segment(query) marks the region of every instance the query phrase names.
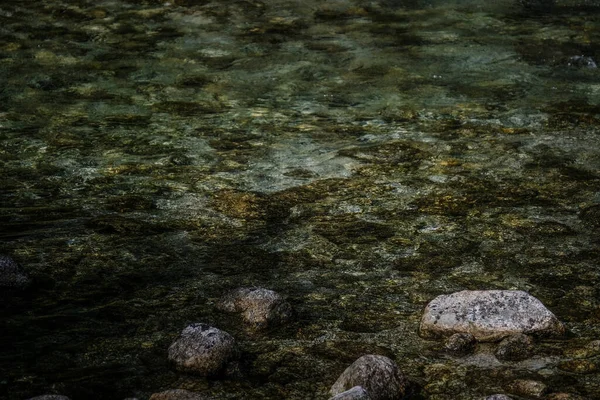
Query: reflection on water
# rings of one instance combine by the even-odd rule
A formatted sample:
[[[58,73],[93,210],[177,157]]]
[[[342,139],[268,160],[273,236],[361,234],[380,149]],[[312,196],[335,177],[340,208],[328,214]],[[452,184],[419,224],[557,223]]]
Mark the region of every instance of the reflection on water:
[[[21,399],[45,393],[61,393],[76,399],[147,398],[152,392],[181,387],[219,398],[322,399],[341,371],[357,357],[369,353],[389,355],[412,378],[414,398],[465,399],[501,392],[516,378],[542,380],[554,391],[600,398],[599,351],[580,357],[576,351],[600,336],[598,229],[600,225],[600,3],[591,0],[401,1],[174,0],[2,2],[0,9],[0,166],[2,177],[0,251],[19,261],[35,282],[25,291],[2,294],[0,397]],[[419,339],[417,329],[423,306],[436,295],[467,289],[524,289],[542,300],[569,328],[566,340],[536,342],[536,358],[523,363],[491,363],[488,349],[469,359],[450,358],[439,351],[440,343]],[[239,342],[243,358],[235,371],[218,378],[205,379],[176,372],[166,361],[166,348],[187,323],[205,321],[231,333]],[[245,332],[234,317],[218,312],[214,303],[225,291],[242,286],[263,286],[279,291],[291,302],[297,314],[294,323],[260,335]],[[587,370],[563,367],[584,358]]]

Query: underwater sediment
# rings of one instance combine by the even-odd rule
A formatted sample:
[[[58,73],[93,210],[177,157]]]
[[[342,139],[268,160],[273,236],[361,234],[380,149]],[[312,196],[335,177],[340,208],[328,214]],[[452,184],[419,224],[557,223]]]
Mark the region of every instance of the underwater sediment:
[[[396,362],[408,379],[407,395],[414,399],[471,399],[492,395],[600,398],[599,230],[600,226],[600,7],[593,1],[457,1],[243,1],[177,0],[63,1],[1,2],[0,12],[0,255],[22,285],[3,286],[0,322],[0,397],[13,400],[55,393],[78,399],[148,399],[152,394],[177,389],[216,399],[328,399],[330,388],[346,368],[364,355],[384,356]],[[563,337],[536,337],[524,360],[501,359],[498,343],[477,343],[465,354],[447,352],[444,340],[419,337],[419,325],[426,305],[435,297],[465,290],[521,290],[540,300],[566,328]],[[168,349],[185,327],[196,322],[219,328],[236,339],[236,362],[216,375],[206,377],[178,371],[168,361]],[[293,318],[263,330],[248,329],[242,315],[219,311],[219,300],[234,289],[258,287],[276,291],[294,311]]]

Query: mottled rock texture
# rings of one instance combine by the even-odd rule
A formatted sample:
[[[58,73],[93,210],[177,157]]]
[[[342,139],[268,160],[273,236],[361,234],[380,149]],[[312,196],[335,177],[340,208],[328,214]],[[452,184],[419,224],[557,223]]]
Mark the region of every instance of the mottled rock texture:
[[[178,339],[172,343],[168,350],[168,357],[170,362],[174,363],[177,370],[207,376],[216,374],[222,370],[226,365],[236,355],[235,342],[233,337],[227,333],[209,325],[201,323],[196,323],[190,325],[184,329]]]
[[[19,264],[10,257],[5,255],[0,255],[0,287],[7,288],[21,289],[28,285],[30,281],[28,277]]]
[[[529,398],[538,399],[543,398],[545,394],[547,394],[548,390],[547,386],[543,383],[538,381],[532,380],[514,380],[508,387],[509,392],[518,396]]]
[[[394,361],[384,356],[374,355],[366,355],[359,358],[345,370],[331,388],[330,395],[336,395],[342,393],[356,386],[362,386],[372,400],[398,400],[403,398],[406,391],[407,379]]]
[[[516,333],[521,333],[547,335],[560,335],[564,333],[564,327],[552,312],[547,309],[539,300],[523,291],[505,290],[491,290],[487,291],[463,291],[447,295],[438,296],[427,305],[420,326],[420,334],[426,338],[433,338],[443,336],[449,336],[455,333],[470,333],[479,341],[495,341]]]
[[[229,293],[222,298],[217,305],[220,310],[228,312],[234,312],[241,313],[243,320],[252,327],[260,329],[275,326],[284,323],[292,318],[292,308],[290,304],[283,299],[283,297],[274,291],[263,288],[238,288]]]
[[[505,361],[521,361],[533,356],[534,343],[532,338],[524,334],[515,334],[504,339],[499,343],[495,353],[496,358]]]
[[[445,341],[444,345],[444,349],[446,352],[456,356],[461,356],[466,355],[470,353],[474,350],[476,343],[476,339],[472,334],[468,333],[457,333],[452,335]]]

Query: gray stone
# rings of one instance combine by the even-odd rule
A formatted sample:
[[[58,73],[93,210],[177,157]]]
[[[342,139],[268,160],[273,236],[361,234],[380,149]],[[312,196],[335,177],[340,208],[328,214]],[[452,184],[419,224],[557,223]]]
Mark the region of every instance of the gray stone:
[[[458,356],[466,355],[470,353],[474,350],[476,343],[476,339],[472,334],[468,333],[457,333],[452,335],[447,339],[445,343],[444,348],[447,352],[453,355]]]
[[[0,255],[0,287],[8,288],[21,289],[25,287],[29,284],[30,280],[19,264],[10,257],[5,255]]]
[[[206,400],[209,398],[197,393],[186,390],[180,389],[173,389],[157,393],[152,394],[149,400]]]
[[[172,343],[168,350],[168,359],[175,364],[177,370],[187,372],[191,372],[200,375],[207,376],[216,374],[221,371],[236,354],[234,338],[227,333],[209,325],[201,323],[196,323],[190,325],[184,329],[178,339]]]
[[[328,400],[369,400],[371,399],[366,391],[362,386],[356,386],[332,397]]]
[[[395,362],[386,357],[378,355],[366,355],[359,358],[345,370],[331,388],[330,393],[333,396],[344,392],[356,386],[362,386],[368,394],[370,399],[375,400],[397,400],[402,399],[406,392],[407,380]]]
[[[506,395],[502,394],[496,394],[492,395],[482,398],[482,400],[512,400],[512,398]]]
[[[70,400],[68,397],[60,395],[41,395],[28,399],[29,400]]]
[[[524,334],[515,334],[503,339],[499,344],[495,352],[496,358],[503,361],[522,361],[532,356],[534,348],[534,343],[532,338]]]
[[[552,312],[547,309],[539,300],[525,292],[514,290],[489,290],[487,291],[463,291],[447,295],[438,296],[427,305],[420,326],[420,332],[423,337],[430,338],[449,336],[455,333],[470,333],[479,341],[496,341],[513,334],[520,333],[547,335],[563,335],[564,327]]]
[[[263,288],[239,288],[222,297],[216,307],[223,311],[241,313],[243,320],[254,328],[260,329],[275,326],[283,323],[291,319],[292,315],[292,306],[287,302],[277,293],[271,290]]]

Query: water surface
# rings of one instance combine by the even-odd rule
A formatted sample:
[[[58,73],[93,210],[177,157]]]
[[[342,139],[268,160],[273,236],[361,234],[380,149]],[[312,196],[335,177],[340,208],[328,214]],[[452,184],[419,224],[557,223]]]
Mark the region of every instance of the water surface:
[[[74,399],[148,398],[151,393],[173,388],[194,390],[219,399],[324,399],[337,376],[356,358],[369,352],[393,357],[410,377],[415,399],[470,399],[504,391],[513,379],[537,379],[554,390],[600,399],[600,378],[596,369],[575,372],[563,366],[579,349],[600,336],[599,272],[600,180],[600,5],[595,1],[557,1],[555,6],[525,8],[517,1],[241,1],[179,0],[67,1],[3,1],[0,7],[0,251],[19,261],[35,281],[26,292],[5,296],[1,309],[0,397],[17,400],[45,393],[61,393]],[[567,326],[569,333],[563,341],[538,340],[535,358],[521,363],[499,363],[484,346],[477,355],[462,360],[441,353],[441,343],[418,338],[417,329],[423,307],[435,296],[465,289],[522,289],[541,299]],[[177,373],[166,361],[166,349],[182,329],[191,322],[208,322],[235,335],[243,355],[238,367],[221,377],[208,379]],[[280,292],[295,306],[295,322],[264,334],[248,334],[235,317],[215,310],[215,303],[225,292],[240,286],[264,286]],[[598,366],[600,353],[587,353],[587,361]]]

